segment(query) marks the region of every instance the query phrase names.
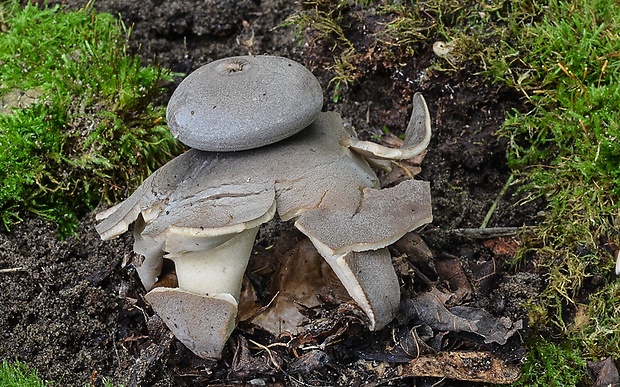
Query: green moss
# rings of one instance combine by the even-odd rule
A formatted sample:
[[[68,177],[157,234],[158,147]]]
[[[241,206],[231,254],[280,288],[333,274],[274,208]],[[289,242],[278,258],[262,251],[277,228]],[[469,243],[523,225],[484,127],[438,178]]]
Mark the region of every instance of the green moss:
[[[36,372],[32,370],[25,364],[17,361],[15,362],[10,362],[3,360],[0,366],[0,387],[43,387],[47,385],[39,378]]]
[[[531,197],[544,196],[549,203],[545,219],[529,246],[537,246],[536,255],[539,265],[549,271],[549,284],[539,302],[554,311],[547,317],[564,333],[581,341],[585,353],[603,354],[598,343],[606,342],[611,349],[618,346],[618,338],[604,333],[618,326],[612,322],[620,317],[608,290],[618,286],[618,280],[613,272],[614,261],[610,249],[605,248],[607,241],[618,240],[618,230],[615,224],[620,214],[618,203],[620,191],[620,129],[620,92],[618,88],[620,60],[616,55],[620,50],[620,27],[616,21],[620,19],[620,8],[612,1],[600,0],[592,2],[575,4],[550,2],[540,21],[522,30],[517,46],[524,68],[512,70],[523,72],[515,75],[521,80],[518,86],[531,102],[534,109],[526,113],[515,113],[506,123],[502,133],[511,139],[510,165],[522,180],[529,182],[523,188]],[[572,310],[588,278],[600,274],[606,281],[605,289],[590,296],[590,317],[597,317],[597,327],[586,325],[577,330],[571,329],[566,310]],[[601,310],[607,310],[608,318],[601,319]],[[608,342],[611,336],[616,342]]]
[[[309,28],[316,32],[318,38],[333,41],[333,65],[328,68],[334,75],[330,81],[332,88],[332,100],[336,103],[339,99],[343,89],[354,83],[359,75],[355,66],[352,64],[357,53],[352,43],[344,32],[345,23],[343,19],[343,12],[349,8],[349,3],[327,0],[305,1],[303,10],[288,17],[281,25],[286,26],[294,26],[297,36],[304,36],[304,30]],[[372,1],[354,1],[354,6],[364,7],[369,5]]]
[[[533,342],[531,346],[532,366],[537,361],[544,365],[545,351],[561,353],[569,342],[574,356],[594,360],[620,353],[620,309],[618,305],[620,282],[614,272],[613,246],[618,240],[620,177],[620,130],[620,92],[618,88],[620,60],[617,54],[620,50],[620,7],[611,0],[572,3],[549,1],[537,17],[537,21],[517,31],[513,45],[502,47],[503,60],[496,61],[493,74],[496,78],[521,91],[531,104],[531,110],[524,113],[514,113],[506,122],[501,133],[510,139],[509,164],[520,181],[525,182],[522,190],[529,198],[544,197],[548,202],[544,220],[528,238],[523,248],[540,269],[548,273],[546,289],[532,305],[532,324],[543,330],[556,333],[557,340]],[[539,385],[548,385],[556,374],[559,380],[555,385],[574,385],[578,374],[584,374],[585,364],[569,360],[570,367],[555,364],[532,372],[523,385],[544,379]],[[599,286],[593,289],[590,279],[596,276]]]
[[[431,46],[438,41],[448,42],[453,49],[449,57],[455,59],[437,59],[429,70],[438,71],[453,71],[461,69],[465,63],[475,63],[483,71],[503,76],[508,72],[515,58],[503,57],[503,48],[511,42],[523,26],[533,22],[545,5],[529,2],[512,2],[497,0],[481,2],[477,1],[435,0],[423,2],[405,1],[378,1],[312,0],[303,3],[304,8],[287,19],[283,25],[294,25],[299,37],[310,37],[311,41],[324,41],[333,53],[332,65],[327,68],[334,74],[330,83],[333,100],[337,102],[348,87],[362,79],[367,69],[385,65],[411,63],[422,46]],[[378,27],[368,40],[365,31],[361,37],[359,31],[365,30],[361,25],[366,22]],[[362,9],[369,21],[361,20],[359,16]]]
[[[536,342],[529,353],[522,367],[522,378],[513,386],[555,386],[559,387],[568,386],[576,386],[587,380],[587,376],[585,372],[585,363],[577,346],[567,343],[560,345],[548,341],[541,337]]]
[[[142,66],[139,60],[127,53],[128,32],[120,22],[108,14],[99,14],[89,8],[67,13],[57,7],[41,9],[29,4],[20,8],[18,0],[0,4],[0,97],[4,105],[0,119],[0,215],[6,228],[28,212],[50,219],[57,223],[62,234],[67,235],[77,228],[77,219],[103,200],[112,202],[124,197],[145,177],[181,149],[164,127],[164,108],[151,103],[161,91],[162,83],[171,79],[170,71]],[[125,182],[122,187],[110,185],[110,182]]]

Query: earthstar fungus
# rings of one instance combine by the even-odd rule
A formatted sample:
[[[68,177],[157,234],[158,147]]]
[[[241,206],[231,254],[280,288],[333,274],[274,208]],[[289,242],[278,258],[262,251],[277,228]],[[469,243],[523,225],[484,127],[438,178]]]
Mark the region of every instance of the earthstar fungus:
[[[123,234],[134,221],[134,250],[144,258],[136,269],[148,293],[145,297],[179,340],[200,357],[220,357],[225,343],[234,328],[242,280],[258,228],[277,213],[282,220],[295,220],[295,226],[307,236],[369,319],[369,330],[379,330],[392,320],[400,303],[399,283],[387,247],[407,233],[431,221],[430,188],[427,182],[408,180],[390,188],[380,189],[378,178],[365,159],[399,159],[412,157],[425,151],[430,137],[430,122],[424,98],[417,93],[413,100],[413,111],[402,149],[394,149],[360,140],[346,131],[339,115],[333,112],[320,113],[315,78],[300,65],[285,58],[258,56],[228,58],[208,64],[189,76],[172,96],[168,109],[168,120],[171,130],[178,138],[202,149],[190,149],[157,170],[125,201],[99,214],[97,230],[104,240]],[[213,85],[212,71],[241,63],[259,74],[263,81],[244,81],[253,88],[248,93],[251,97],[238,105],[240,85]],[[152,288],[160,273],[164,258],[174,261],[179,288]],[[286,106],[282,108],[261,97],[274,78]],[[205,110],[214,111],[212,104],[228,112],[213,121]],[[221,139],[225,132],[231,133],[232,140]],[[275,126],[276,136],[264,135]],[[238,118],[235,105],[243,107]],[[251,143],[259,132],[257,144]]]

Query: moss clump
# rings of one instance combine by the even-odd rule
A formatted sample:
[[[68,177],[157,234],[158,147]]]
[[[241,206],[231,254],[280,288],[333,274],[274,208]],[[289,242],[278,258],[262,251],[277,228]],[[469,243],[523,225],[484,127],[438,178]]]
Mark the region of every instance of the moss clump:
[[[61,234],[67,235],[76,229],[78,218],[96,206],[101,200],[114,201],[126,196],[142,180],[155,169],[181,150],[164,125],[164,108],[151,103],[161,91],[163,82],[171,80],[171,72],[157,68],[142,66],[139,60],[127,53],[128,32],[121,23],[110,15],[96,13],[90,8],[65,13],[58,7],[41,9],[29,4],[21,8],[17,0],[0,4],[0,96],[3,105],[0,114],[0,216],[5,227],[19,220],[24,213],[33,213],[52,220],[58,224]],[[122,186],[111,186],[109,182],[124,182]]]
[[[47,384],[39,378],[36,372],[32,370],[25,364],[17,361],[15,362],[9,362],[4,359],[0,365],[0,387],[45,387]]]
[[[549,201],[545,219],[527,246],[538,266],[548,271],[548,287],[537,301],[538,309],[550,311],[537,324],[551,326],[566,339],[576,342],[585,357],[592,358],[617,354],[620,343],[619,328],[620,310],[617,306],[619,281],[614,272],[614,253],[619,240],[618,227],[620,216],[620,125],[620,71],[620,23],[620,7],[612,0],[598,0],[591,2],[566,3],[550,1],[536,23],[523,27],[514,48],[506,49],[506,56],[519,57],[520,66],[511,65],[512,75],[521,82],[512,84],[523,92],[532,104],[532,110],[526,113],[515,113],[506,123],[502,133],[511,139],[509,164],[521,180],[527,182],[523,189],[532,197],[543,196]],[[572,317],[582,313],[579,324]]]
[[[536,340],[523,365],[521,379],[513,386],[576,386],[586,378],[585,370],[586,362],[583,358],[577,345],[566,343],[559,345],[541,337]]]
[[[516,38],[522,26],[534,22],[545,5],[529,2],[508,2],[504,0],[478,1],[436,0],[421,2],[399,1],[382,1],[308,0],[303,3],[303,9],[286,19],[283,24],[294,26],[298,36],[329,42],[333,65],[326,67],[333,75],[330,83],[333,101],[337,102],[348,87],[362,79],[367,72],[374,71],[377,67],[390,66],[406,67],[404,63],[413,62],[419,50],[438,42],[446,42],[451,53],[434,62],[428,71],[458,71],[472,63],[488,74],[496,73],[498,77],[505,76],[511,69],[502,56],[504,47]],[[374,26],[366,30],[367,25]]]

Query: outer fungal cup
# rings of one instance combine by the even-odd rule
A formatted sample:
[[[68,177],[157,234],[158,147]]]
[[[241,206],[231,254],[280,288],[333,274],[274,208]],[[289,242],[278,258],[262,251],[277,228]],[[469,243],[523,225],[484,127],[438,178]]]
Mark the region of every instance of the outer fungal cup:
[[[409,157],[424,151],[430,137],[430,122],[424,98],[415,95],[412,117],[403,149],[393,149],[362,141],[347,133],[339,116],[334,112],[320,113],[315,81],[309,80],[307,70],[290,60],[270,57],[239,57],[215,62],[190,75],[169,104],[169,123],[181,139],[210,151],[191,149],[157,170],[125,201],[100,214],[97,230],[104,240],[123,234],[131,222],[136,222],[134,250],[145,258],[137,270],[147,290],[155,284],[165,258],[175,262],[180,288],[151,289],[146,298],[179,340],[201,357],[219,357],[226,341],[234,328],[240,286],[258,226],[271,219],[276,211],[283,220],[295,220],[295,226],[307,236],[369,319],[369,329],[382,329],[394,316],[400,300],[399,284],[386,247],[432,219],[429,183],[409,179],[388,189],[380,189],[378,179],[366,160]],[[214,78],[232,77],[230,86],[214,86],[214,98],[205,87],[217,71],[225,71]],[[247,70],[249,79],[244,82],[248,92],[222,93],[241,87],[235,77]],[[311,109],[286,100],[292,95],[304,96]],[[229,109],[227,115],[214,118],[198,110],[218,110]],[[263,99],[263,90],[273,90],[273,81],[282,94]],[[289,128],[274,137],[263,132],[274,126]],[[293,124],[285,120],[278,110],[293,112],[297,118]],[[292,70],[301,80],[283,80]],[[239,117],[230,117],[234,109],[240,109]],[[196,90],[195,101],[187,90]],[[257,70],[263,78],[249,75]],[[250,117],[257,119],[249,124]]]
[[[323,96],[320,84],[311,72],[298,63],[282,57],[266,56],[239,56],[215,61],[199,68],[182,81],[171,97],[167,112],[168,124],[173,135],[185,144],[193,148],[208,151],[235,151],[256,148],[276,142],[295,134],[311,123],[322,108]]]
[[[358,252],[351,252],[337,256],[321,253],[343,284],[350,295],[364,312],[369,320],[369,329],[373,331],[382,328],[392,320],[398,309],[400,302],[400,289],[398,279],[394,270],[390,253],[386,247],[382,249]]]

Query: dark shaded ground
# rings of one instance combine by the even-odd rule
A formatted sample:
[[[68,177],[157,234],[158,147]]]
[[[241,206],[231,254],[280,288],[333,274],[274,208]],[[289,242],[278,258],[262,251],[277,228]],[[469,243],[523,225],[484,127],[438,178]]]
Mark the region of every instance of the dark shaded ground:
[[[248,338],[267,345],[274,339],[244,323],[234,334],[222,361],[199,360],[171,337],[145,304],[133,268],[123,265],[130,257],[132,237],[128,234],[111,242],[101,242],[93,227],[94,221],[92,214],[84,219],[78,235],[59,242],[51,226],[39,220],[26,220],[8,233],[0,233],[0,269],[19,269],[0,274],[0,359],[21,359],[37,369],[40,375],[61,385],[100,385],[104,379],[127,386],[190,386],[254,380],[252,385],[366,385],[370,384],[460,386],[472,383],[405,378],[399,364],[378,362],[387,358],[368,354],[385,354],[393,335],[413,327],[396,321],[380,332],[368,333],[356,320],[356,311],[343,311],[328,302],[316,312],[332,316],[331,326],[284,346],[272,347],[271,357],[252,346],[248,353]],[[360,64],[360,82],[345,91],[338,105],[326,100],[326,110],[335,110],[365,138],[378,133],[385,124],[397,135],[405,128],[408,118],[408,102],[415,91],[423,92],[433,118],[434,136],[419,177],[432,183],[434,222],[420,233],[435,256],[444,261],[457,257],[472,283],[474,292],[464,305],[483,308],[496,317],[528,320],[521,303],[540,292],[543,280],[535,273],[513,271],[506,263],[516,242],[512,239],[456,237],[448,229],[478,227],[510,175],[505,163],[506,142],[494,136],[508,110],[522,107],[518,95],[499,86],[486,83],[467,69],[457,72],[427,72],[427,68],[436,60],[429,45],[422,45],[414,61],[401,66],[370,59]],[[155,61],[176,71],[187,72],[213,60],[226,56],[263,53],[285,56],[302,62],[318,76],[326,91],[331,75],[325,69],[331,62],[330,45],[314,41],[310,32],[308,45],[295,41],[292,28],[274,28],[300,7],[289,0],[206,0],[199,5],[191,1],[127,1],[103,0],[95,3],[97,9],[121,15],[127,25],[135,25],[131,45],[147,61]],[[451,333],[439,338],[441,349],[482,350],[491,352],[516,365],[525,353],[523,346],[527,331],[526,327],[503,346],[485,343]],[[432,264],[412,265],[408,259],[399,259],[404,299],[429,288],[420,272],[443,289],[450,289],[449,279],[439,277]],[[520,205],[509,193],[499,203],[489,227],[520,226],[533,223],[538,210],[534,204]],[[256,251],[291,232],[286,224],[262,230]],[[331,334],[338,340],[300,361],[291,349],[322,342]],[[372,14],[359,13],[357,21],[372,30],[379,27]],[[361,51],[368,45],[369,35],[352,32],[351,38]],[[333,311],[342,312],[345,317],[335,321]],[[403,251],[411,259],[414,251]],[[83,2],[68,2],[77,7]]]

